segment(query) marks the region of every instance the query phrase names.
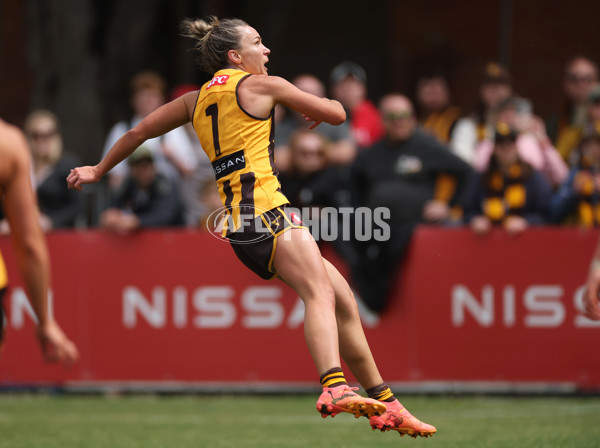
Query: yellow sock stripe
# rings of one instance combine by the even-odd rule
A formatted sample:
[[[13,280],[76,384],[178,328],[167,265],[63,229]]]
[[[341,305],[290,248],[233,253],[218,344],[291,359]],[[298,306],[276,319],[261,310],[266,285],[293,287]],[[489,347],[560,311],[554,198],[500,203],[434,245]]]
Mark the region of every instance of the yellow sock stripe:
[[[326,381],[334,377],[342,377],[340,378],[344,379],[344,373],[341,371],[337,371],[339,372],[333,372],[323,376],[322,380],[325,381]]]
[[[328,387],[333,384],[341,382],[346,382],[346,381],[343,375],[342,376],[336,377],[334,377],[328,380],[323,382],[322,385],[324,387]]]
[[[373,397],[371,397],[377,400],[382,401],[383,401],[392,397],[394,395],[393,394],[389,388],[385,388],[387,389],[385,390]]]
[[[339,382],[346,382],[345,377],[343,372],[333,372],[329,374],[328,374],[323,377],[321,382],[324,387],[327,387],[332,384]]]

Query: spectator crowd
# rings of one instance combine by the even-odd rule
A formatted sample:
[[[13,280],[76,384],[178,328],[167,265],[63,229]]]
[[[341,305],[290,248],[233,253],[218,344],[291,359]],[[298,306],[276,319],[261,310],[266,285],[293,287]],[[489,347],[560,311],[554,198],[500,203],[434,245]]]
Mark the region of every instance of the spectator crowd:
[[[539,224],[576,225],[588,228],[600,226],[600,87],[596,62],[579,55],[565,65],[560,109],[547,118],[538,116],[526,92],[515,92],[509,71],[495,61],[482,66],[477,103],[472,111],[463,110],[452,103],[450,80],[439,70],[421,74],[413,92],[387,92],[376,105],[369,98],[367,72],[355,62],[345,61],[333,68],[327,84],[309,72],[300,74],[291,80],[298,88],[318,96],[336,98],[345,108],[348,119],[342,126],[321,125],[310,131],[304,118],[278,105],[274,113],[275,156],[283,191],[294,207],[361,207],[390,209],[390,238],[386,241],[336,241],[334,245],[351,267],[353,285],[366,305],[377,313],[385,308],[392,273],[401,261],[415,227],[421,223],[451,226],[464,225],[480,236],[499,226],[512,235]],[[59,119],[48,110],[34,110],[24,124],[33,162],[32,182],[37,192],[42,226],[45,230],[99,226],[109,232],[127,233],[144,227],[185,226],[206,230],[206,217],[220,206],[211,164],[200,146],[191,124],[144,143],[126,160],[113,169],[105,183],[83,195],[67,190],[65,182],[69,169],[79,164],[75,156],[63,147]],[[106,138],[105,154],[120,136],[165,102],[200,86],[178,86],[169,93],[165,81],[155,72],[141,72],[131,80],[131,119],[114,124]],[[5,220],[0,220],[0,232],[11,232]]]

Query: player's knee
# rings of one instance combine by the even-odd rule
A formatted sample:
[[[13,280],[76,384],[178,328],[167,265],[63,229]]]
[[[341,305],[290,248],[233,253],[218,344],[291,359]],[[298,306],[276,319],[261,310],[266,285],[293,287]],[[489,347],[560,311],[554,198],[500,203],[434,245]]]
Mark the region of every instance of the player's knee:
[[[336,296],[336,315],[340,318],[345,319],[349,319],[354,318],[359,316],[359,312],[357,303],[351,291],[345,292]]]
[[[319,284],[315,284],[311,287],[309,292],[302,297],[303,300],[307,306],[313,304],[317,305],[320,307],[328,307],[335,308],[336,304],[335,295],[334,290],[331,284],[327,282],[323,282]]]

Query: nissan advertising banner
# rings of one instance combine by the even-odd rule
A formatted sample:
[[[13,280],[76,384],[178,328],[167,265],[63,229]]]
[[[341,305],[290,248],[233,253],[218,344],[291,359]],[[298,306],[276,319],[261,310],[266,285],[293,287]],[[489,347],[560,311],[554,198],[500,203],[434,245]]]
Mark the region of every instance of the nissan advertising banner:
[[[55,384],[69,386],[119,383],[250,385],[314,385],[319,379],[303,339],[303,303],[293,291],[277,280],[263,281],[239,262],[228,244],[206,233],[189,230],[152,230],[126,236],[95,231],[50,233],[47,238],[52,260],[52,311],[65,331],[77,344],[82,358],[71,370],[43,363],[35,338],[32,317],[9,238],[0,237],[0,247],[7,264],[12,285],[6,296],[7,345],[0,358],[0,387]],[[600,390],[600,323],[591,321],[580,312],[585,276],[598,236],[597,231],[551,228],[530,230],[514,238],[499,230],[481,238],[464,228],[423,227],[416,232],[406,258],[398,272],[388,310],[380,316],[363,313],[367,336],[385,381],[410,385],[455,384],[553,385],[582,390]],[[348,269],[328,245],[322,250],[345,275]]]

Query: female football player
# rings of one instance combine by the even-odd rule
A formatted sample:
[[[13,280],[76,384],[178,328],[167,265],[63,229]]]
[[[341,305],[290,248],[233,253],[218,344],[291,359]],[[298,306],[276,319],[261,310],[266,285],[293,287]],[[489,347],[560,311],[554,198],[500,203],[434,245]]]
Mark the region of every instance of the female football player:
[[[398,430],[401,434],[431,436],[437,429],[412,417],[395,398],[379,374],[362,329],[357,306],[350,288],[339,272],[322,257],[315,241],[297,216],[287,211],[288,199],[281,193],[273,153],[273,108],[279,103],[304,115],[312,128],[324,121],[337,126],[346,120],[345,111],[339,102],[305,93],[284,79],[266,74],[270,50],[264,45],[258,32],[240,19],[207,20],[186,20],[183,25],[184,33],[195,41],[203,69],[214,75],[199,91],[189,93],[159,108],[121,138],[98,165],[75,168],[67,179],[70,188],[81,189],[83,184],[99,181],[109,170],[131,153],[148,138],[153,138],[191,121],[202,145],[212,162],[221,199],[229,218],[224,233],[239,259],[262,278],[278,277],[295,290],[305,303],[305,339],[320,377],[323,391],[317,402],[317,409],[324,416],[346,412],[369,417],[373,428]],[[340,354],[370,397],[359,396],[347,384],[341,367]]]

